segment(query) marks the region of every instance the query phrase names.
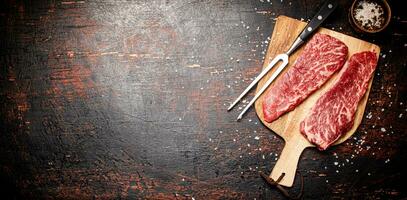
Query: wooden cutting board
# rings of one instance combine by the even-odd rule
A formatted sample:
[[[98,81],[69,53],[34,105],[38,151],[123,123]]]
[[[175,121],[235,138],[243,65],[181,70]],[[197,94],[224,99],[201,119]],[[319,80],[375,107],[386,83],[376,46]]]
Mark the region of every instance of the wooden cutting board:
[[[306,147],[315,147],[307,139],[300,134],[300,123],[307,115],[312,107],[320,96],[326,92],[331,86],[337,78],[339,74],[335,74],[324,86],[311,95],[294,110],[284,115],[277,120],[271,123],[267,123],[264,119],[262,108],[263,99],[267,91],[256,101],[255,106],[256,112],[262,123],[285,140],[285,146],[270,176],[273,180],[277,180],[282,173],[286,173],[280,184],[284,186],[291,187],[294,181],[297,165],[301,154]],[[263,68],[263,70],[277,54],[285,52],[294,41],[298,35],[306,25],[306,23],[284,16],[278,16],[267,52]],[[318,32],[332,36],[342,41],[348,46],[349,50],[348,58],[355,53],[363,51],[375,51],[379,57],[380,49],[377,45],[324,28],[320,28]],[[365,95],[360,102],[356,113],[354,125],[352,129],[338,140],[335,145],[342,143],[352,135],[360,124],[362,120],[373,78],[370,81],[369,86]],[[284,73],[293,64],[305,45],[303,45],[301,49],[297,50],[289,59],[289,66],[281,73]],[[271,70],[259,83],[256,92],[265,84],[266,81],[275,70]]]

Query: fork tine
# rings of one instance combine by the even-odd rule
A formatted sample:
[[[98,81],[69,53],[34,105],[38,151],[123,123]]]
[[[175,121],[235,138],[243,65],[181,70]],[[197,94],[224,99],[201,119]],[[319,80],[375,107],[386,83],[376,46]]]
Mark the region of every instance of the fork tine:
[[[274,65],[280,61],[282,61],[282,62],[277,69],[262,87],[259,91],[253,98],[240,114],[237,119],[239,121],[243,116],[246,112],[254,103],[268,87],[276,78],[282,71],[288,63],[288,56],[285,54],[280,54],[276,56],[270,64],[272,64]]]
[[[229,111],[247,94],[253,87],[254,86],[271,70],[275,65],[278,61],[279,59],[276,60],[277,56],[267,65],[267,67],[263,70],[261,72],[251,83],[240,95],[229,107],[228,110]]]

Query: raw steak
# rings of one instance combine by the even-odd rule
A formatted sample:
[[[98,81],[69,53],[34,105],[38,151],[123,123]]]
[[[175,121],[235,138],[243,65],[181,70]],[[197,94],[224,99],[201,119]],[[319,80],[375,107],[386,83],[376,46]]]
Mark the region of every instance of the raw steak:
[[[342,67],[346,60],[348,52],[348,48],[344,43],[337,39],[328,35],[318,33],[313,36],[297,59],[294,65],[289,68],[286,73],[282,74],[272,86],[268,89],[263,102],[263,112],[265,121],[270,122],[275,120],[285,113],[291,111],[299,104],[315,91],[321,87],[334,73]]]
[[[376,67],[377,61],[376,53],[367,51],[363,52],[357,53],[352,56],[345,66],[340,72],[340,77],[327,92],[320,97],[312,108],[310,114],[300,123],[300,131],[310,142],[315,144],[320,150],[325,150],[332,144],[353,127],[354,119],[358,104],[366,92],[370,79]]]

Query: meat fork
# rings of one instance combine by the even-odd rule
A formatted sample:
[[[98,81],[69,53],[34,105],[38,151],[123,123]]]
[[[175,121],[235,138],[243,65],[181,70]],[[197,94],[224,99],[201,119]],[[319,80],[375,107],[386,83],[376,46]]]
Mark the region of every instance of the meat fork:
[[[228,108],[229,112],[253,87],[255,85],[272,69],[273,69],[276,64],[281,61],[281,63],[277,69],[253,98],[240,114],[236,120],[240,120],[246,112],[269,86],[272,83],[288,64],[288,57],[304,43],[317,29],[322,23],[333,11],[337,6],[336,0],[327,0],[319,11],[305,27],[288,50],[284,53],[277,55],[259,75],[252,82]]]

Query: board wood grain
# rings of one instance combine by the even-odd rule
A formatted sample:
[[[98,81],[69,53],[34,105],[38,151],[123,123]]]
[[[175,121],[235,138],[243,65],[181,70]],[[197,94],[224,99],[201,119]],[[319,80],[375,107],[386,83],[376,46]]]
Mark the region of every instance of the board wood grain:
[[[314,104],[316,103],[317,99],[329,89],[338,77],[338,72],[332,78],[292,111],[285,114],[275,121],[271,123],[265,122],[262,109],[263,99],[267,91],[256,101],[255,106],[256,113],[264,125],[283,138],[285,142],[285,146],[270,176],[275,181],[282,173],[286,173],[280,184],[284,186],[291,187],[293,184],[299,159],[301,154],[305,148],[314,147],[307,139],[300,134],[300,123],[307,115]],[[278,16],[264,62],[263,69],[267,66],[272,59],[278,54],[285,52],[294,41],[307,23],[285,16]],[[320,28],[317,32],[330,35],[342,41],[347,45],[349,50],[348,57],[358,52],[365,51],[375,51],[379,57],[380,48],[376,45],[347,35],[324,28]],[[373,78],[371,78],[366,94],[359,103],[355,118],[354,125],[351,130],[341,137],[334,145],[340,144],[350,137],[361,123],[368,98]],[[305,45],[289,57],[289,66],[281,73],[283,74],[295,61]],[[258,84],[256,92],[262,87],[277,67],[274,67]],[[275,82],[278,81],[279,76]]]

